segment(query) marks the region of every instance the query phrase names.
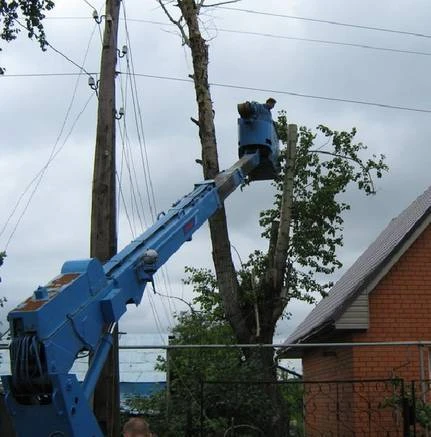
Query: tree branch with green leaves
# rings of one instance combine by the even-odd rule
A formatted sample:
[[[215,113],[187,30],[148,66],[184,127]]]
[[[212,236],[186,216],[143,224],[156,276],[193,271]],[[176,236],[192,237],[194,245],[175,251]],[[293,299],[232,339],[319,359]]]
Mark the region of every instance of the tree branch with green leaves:
[[[11,42],[17,38],[22,29],[26,30],[28,38],[37,40],[41,49],[46,51],[47,44],[45,31],[43,21],[45,18],[45,12],[53,9],[55,5],[54,0],[0,0],[0,39],[7,42]],[[5,73],[5,68],[0,67],[0,75]],[[1,46],[0,51],[2,51]]]
[[[15,40],[21,30],[16,24],[19,20],[23,20],[27,31],[27,35],[30,39],[35,38],[39,43],[42,50],[46,50],[46,36],[43,24],[45,17],[45,12],[54,8],[55,2],[51,0],[11,0],[13,1],[0,0],[0,38],[8,42]]]
[[[293,296],[312,303],[315,299],[315,292],[324,296],[332,285],[331,281],[320,281],[322,276],[329,275],[342,266],[337,256],[337,249],[343,245],[343,214],[350,209],[350,204],[340,197],[350,185],[354,184],[367,195],[375,194],[374,179],[379,179],[388,168],[383,155],[364,158],[367,148],[362,142],[355,143],[356,128],[349,131],[334,131],[320,124],[315,133],[305,127],[300,127],[295,162],[288,162],[285,149],[282,154],[283,170],[275,182],[277,190],[274,203],[274,207],[261,213],[260,224],[265,228],[262,235],[270,240],[268,254],[260,256],[260,260],[268,265],[267,269],[273,265],[278,265],[276,275],[283,275],[282,280],[275,281],[276,289],[266,280],[266,289],[271,288],[271,293],[283,295],[283,301],[278,302],[279,307],[275,314],[274,319]],[[288,168],[294,168],[294,179],[292,189],[289,223],[280,214],[286,207],[286,181]],[[285,112],[281,112],[277,124],[281,141],[285,144],[289,143],[287,119]],[[285,262],[281,269],[273,258],[277,256],[272,248],[278,244],[285,248]],[[328,150],[320,150],[314,146],[319,134],[330,140],[327,144]],[[282,235],[278,231],[282,225],[290,230]],[[267,275],[273,280],[273,276],[270,271]]]
[[[283,145],[288,147],[282,150],[282,171],[275,182],[276,192],[273,208],[262,212],[259,223],[264,227],[262,235],[269,239],[267,251],[255,250],[238,272],[234,269],[225,213],[223,208],[209,220],[215,270],[217,280],[215,293],[219,293],[221,308],[234,333],[238,343],[271,343],[278,320],[285,315],[287,306],[293,297],[313,303],[319,295],[325,296],[332,284],[326,278],[342,265],[337,256],[337,249],[343,245],[343,216],[350,208],[350,204],[340,196],[353,184],[367,195],[376,192],[374,180],[380,178],[387,169],[383,156],[364,157],[368,149],[361,143],[355,141],[356,130],[338,132],[321,125],[314,131],[301,126],[298,135],[292,125],[288,125],[286,112],[281,112],[277,122],[277,128]],[[178,26],[182,36],[182,42],[190,47],[193,64],[193,77],[199,118],[191,120],[198,126],[202,152],[202,163],[205,179],[213,179],[219,171],[218,157],[213,108],[208,78],[209,47],[200,30],[200,14],[203,4],[202,0],[178,0],[174,2],[158,0],[172,22]],[[272,351],[243,351],[250,361],[260,364],[260,371],[255,372],[257,377],[277,380],[276,367]],[[268,435],[286,435],[281,407],[273,413],[271,429],[267,430]],[[316,147],[316,138],[324,137],[329,150]],[[180,16],[176,18],[166,10],[168,6],[177,6]],[[275,389],[271,394],[274,405],[280,401],[279,393]],[[215,277],[206,275],[201,279],[215,281]]]

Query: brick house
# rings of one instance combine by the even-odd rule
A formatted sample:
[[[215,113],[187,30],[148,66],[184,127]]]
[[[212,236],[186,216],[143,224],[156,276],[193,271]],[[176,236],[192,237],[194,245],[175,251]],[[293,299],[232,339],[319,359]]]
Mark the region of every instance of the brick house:
[[[431,186],[396,218],[392,220],[386,228],[336,283],[326,298],[322,299],[286,341],[286,344],[313,343],[402,342],[431,341]],[[306,421],[308,428],[306,435],[404,435],[395,430],[399,417],[394,419],[394,412],[383,407],[389,398],[399,395],[400,386],[390,381],[382,382],[352,383],[358,380],[385,380],[393,378],[401,378],[409,382],[413,380],[419,381],[419,388],[429,390],[423,381],[430,378],[430,346],[416,345],[387,346],[321,347],[307,349],[290,347],[285,355],[302,359],[304,381],[312,382],[305,391],[305,412],[308,416]],[[346,381],[339,384],[318,384],[317,381]],[[340,424],[340,411],[343,419]],[[427,395],[422,394],[424,401]]]

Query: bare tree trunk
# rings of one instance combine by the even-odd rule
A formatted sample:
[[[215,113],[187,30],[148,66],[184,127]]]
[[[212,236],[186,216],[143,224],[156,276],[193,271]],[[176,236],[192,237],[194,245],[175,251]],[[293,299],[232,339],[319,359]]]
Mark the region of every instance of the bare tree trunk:
[[[274,227],[274,235],[271,240],[269,253],[270,263],[266,277],[261,279],[256,291],[257,301],[253,304],[242,302],[237,277],[232,259],[225,212],[224,208],[212,217],[209,222],[213,251],[213,257],[219,290],[221,294],[226,315],[240,343],[272,343],[276,324],[286,305],[286,300],[282,298],[282,287],[286,265],[292,202],[294,149],[296,144],[296,126],[292,125],[291,161],[286,172],[285,188],[286,192],[282,202],[283,207],[282,224]],[[167,10],[162,0],[158,0],[172,22],[178,26],[184,41],[191,49],[194,73],[193,77],[198,108],[198,120],[194,122],[199,126],[199,135],[202,147],[202,162],[205,179],[213,179],[219,172],[213,108],[208,80],[208,47],[200,32],[198,19],[203,0],[178,0],[178,4],[188,29],[188,36],[179,21],[174,20]],[[273,351],[269,349],[255,350],[244,350],[244,354],[255,370],[255,380],[266,381],[267,385],[259,386],[262,390],[262,396],[270,401],[272,410],[264,423],[266,435],[288,436],[288,419],[286,415],[285,403],[277,384],[277,369],[275,364]]]
[[[271,290],[272,300],[272,314],[268,314],[268,318],[275,325],[282,314],[287,303],[286,297],[287,293],[287,288],[285,278],[287,266],[286,265],[290,240],[290,231],[292,215],[293,193],[295,170],[297,139],[297,126],[293,124],[288,125],[287,158],[280,210],[280,219],[278,227],[274,236],[276,236],[275,241],[271,245],[268,253],[269,263],[269,273],[266,278],[267,280],[266,289]]]
[[[260,297],[258,301],[260,328],[260,335],[256,337],[255,342],[265,344],[272,343],[277,321],[281,316],[287,304],[287,289],[285,284],[286,264],[290,239],[290,230],[292,214],[293,194],[293,184],[295,172],[297,125],[288,125],[287,159],[280,210],[280,223],[273,222],[268,253],[268,272],[262,280]],[[272,408],[268,415],[270,420],[265,431],[278,436],[287,436],[289,432],[289,413],[287,407],[287,403],[283,397],[280,388],[277,384],[277,369],[273,350],[258,350],[250,351],[248,359],[253,361],[256,369],[256,378],[269,383],[264,386],[264,396],[271,401]]]
[[[180,0],[178,4],[185,20],[189,31],[188,41],[192,54],[194,72],[193,76],[198,107],[198,118],[199,132],[202,148],[202,158],[204,175],[205,179],[213,179],[219,172],[217,149],[214,121],[214,114],[208,80],[208,47],[200,32],[198,20],[198,7],[193,0]],[[225,211],[223,207],[209,221],[213,252],[212,254],[220,293],[221,293],[227,317],[235,332],[240,342],[249,342],[250,332],[245,321],[239,299],[237,278],[232,258]]]

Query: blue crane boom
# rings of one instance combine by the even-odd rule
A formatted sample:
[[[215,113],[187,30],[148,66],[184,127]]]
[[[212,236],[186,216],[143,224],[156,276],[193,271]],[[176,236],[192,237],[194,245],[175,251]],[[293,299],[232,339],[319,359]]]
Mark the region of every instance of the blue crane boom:
[[[91,397],[111,345],[111,330],[127,310],[127,305],[140,303],[146,284],[153,281],[153,276],[164,263],[187,241],[191,241],[193,233],[223,205],[223,201],[250,175],[255,179],[270,179],[276,174],[278,167],[278,140],[269,109],[264,105],[253,102],[247,106],[248,111],[239,118],[240,158],[231,168],[218,174],[215,179],[197,184],[193,191],[179,200],[146,231],[103,265],[96,259],[69,261],[63,264],[60,274],[44,286],[38,288],[31,296],[8,314],[12,339],[10,349],[12,375],[2,377],[7,406],[12,418],[18,436],[77,436],[85,433],[86,437],[101,437],[102,433],[90,406]],[[69,373],[76,359],[82,351],[92,353],[94,357],[83,382],[78,381],[76,375]]]

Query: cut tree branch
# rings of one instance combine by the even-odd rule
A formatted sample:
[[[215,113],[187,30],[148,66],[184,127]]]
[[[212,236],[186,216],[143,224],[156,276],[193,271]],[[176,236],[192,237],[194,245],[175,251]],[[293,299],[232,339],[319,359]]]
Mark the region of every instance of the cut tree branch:
[[[184,45],[190,46],[189,38],[188,37],[181,23],[182,16],[177,20],[175,20],[166,7],[165,3],[161,0],[157,0],[160,5],[170,21],[179,29],[183,41],[183,45],[186,44]]]
[[[276,242],[272,265],[274,270],[272,279],[273,283],[272,285],[276,291],[280,293],[283,283],[283,279],[286,267],[287,253],[290,241],[290,232],[293,198],[293,188],[295,172],[296,149],[297,137],[297,126],[292,124],[288,126],[287,166],[283,186],[283,191],[280,210],[280,222],[278,228],[277,242]]]
[[[199,121],[192,117],[190,117],[191,121],[197,125],[199,128],[200,126],[200,125]]]
[[[366,166],[362,163],[362,161],[351,157],[347,155],[344,155],[331,152],[327,151],[323,151],[318,149],[316,150],[309,150],[309,153],[316,153],[328,155],[335,157],[337,157],[355,162],[367,175],[369,179],[369,183],[371,187],[370,195],[371,194],[376,194],[375,187],[370,173]]]

